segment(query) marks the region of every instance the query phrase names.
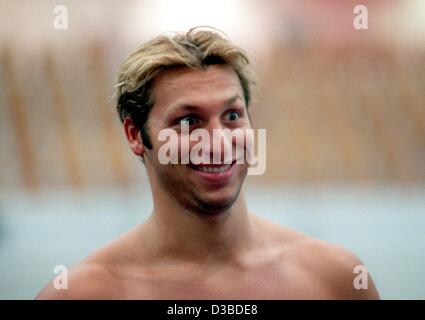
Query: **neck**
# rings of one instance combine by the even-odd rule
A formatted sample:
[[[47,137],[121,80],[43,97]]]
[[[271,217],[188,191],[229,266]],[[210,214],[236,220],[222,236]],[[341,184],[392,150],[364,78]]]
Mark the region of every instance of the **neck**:
[[[150,244],[153,254],[159,257],[169,257],[194,261],[230,261],[250,249],[253,245],[254,235],[251,220],[247,210],[243,193],[241,192],[232,207],[225,211],[214,215],[204,215],[191,212],[177,204],[172,198],[165,195],[160,200],[157,193],[154,199],[154,210],[150,217],[144,225],[145,240]]]

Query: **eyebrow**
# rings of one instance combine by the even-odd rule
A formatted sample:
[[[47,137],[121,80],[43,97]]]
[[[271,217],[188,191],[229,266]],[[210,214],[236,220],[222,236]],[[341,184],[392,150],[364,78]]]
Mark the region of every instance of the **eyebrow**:
[[[169,111],[166,112],[167,116],[181,110],[188,111],[195,111],[199,109],[199,107],[198,105],[183,103],[173,106]],[[241,96],[238,93],[230,98],[226,99],[223,104],[223,107],[226,107],[232,104],[237,100],[239,99],[242,100]]]

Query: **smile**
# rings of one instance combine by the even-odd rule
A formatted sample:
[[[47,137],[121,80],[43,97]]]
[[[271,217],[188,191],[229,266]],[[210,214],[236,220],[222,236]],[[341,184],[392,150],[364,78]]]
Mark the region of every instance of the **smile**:
[[[203,166],[205,165],[197,166],[193,166],[194,169],[197,170],[204,172],[213,173],[225,172],[226,171],[233,165],[230,164],[225,164],[227,165],[211,166]]]
[[[203,164],[197,165],[191,164],[187,165],[196,173],[196,175],[206,182],[215,184],[219,183],[220,184],[228,182],[234,176],[235,168],[235,161],[231,164]]]

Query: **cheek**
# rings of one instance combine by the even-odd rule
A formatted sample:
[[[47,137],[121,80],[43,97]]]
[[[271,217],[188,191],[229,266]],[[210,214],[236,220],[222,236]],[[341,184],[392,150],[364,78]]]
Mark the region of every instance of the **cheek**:
[[[180,151],[179,140],[176,134],[172,132],[169,132],[161,136],[158,136],[155,141],[152,141],[153,148],[150,153],[150,156],[153,163],[163,164],[161,165],[175,164],[179,163],[179,157]]]
[[[182,165],[176,165],[170,164],[164,165],[158,162],[153,165],[153,173],[157,180],[170,191],[170,188],[175,189],[175,192],[178,192],[178,190],[182,190],[187,183],[186,178],[188,173],[183,170]]]

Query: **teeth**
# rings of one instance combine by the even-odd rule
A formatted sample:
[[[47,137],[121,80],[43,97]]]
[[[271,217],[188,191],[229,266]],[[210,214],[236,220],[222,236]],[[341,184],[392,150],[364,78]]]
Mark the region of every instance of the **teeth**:
[[[232,165],[228,164],[226,165],[221,166],[217,167],[213,167],[203,166],[198,167],[198,170],[205,172],[212,172],[214,173],[227,171],[231,166]]]

